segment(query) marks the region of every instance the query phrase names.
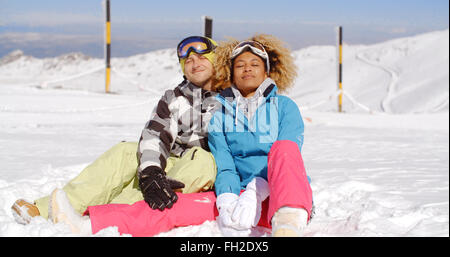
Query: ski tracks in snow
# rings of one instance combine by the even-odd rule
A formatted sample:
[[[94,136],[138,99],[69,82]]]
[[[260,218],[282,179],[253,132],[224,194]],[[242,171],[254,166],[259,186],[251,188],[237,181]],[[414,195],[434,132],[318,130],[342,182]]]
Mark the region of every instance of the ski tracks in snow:
[[[386,96],[381,103],[381,107],[383,111],[389,113],[393,113],[392,110],[390,103],[394,99],[395,95],[396,86],[399,78],[398,74],[395,70],[391,68],[381,64],[378,62],[367,59],[364,55],[365,51],[360,51],[356,53],[356,59],[357,59],[369,65],[373,66],[382,70],[387,73],[390,77],[391,79],[389,84],[388,87],[387,95]]]

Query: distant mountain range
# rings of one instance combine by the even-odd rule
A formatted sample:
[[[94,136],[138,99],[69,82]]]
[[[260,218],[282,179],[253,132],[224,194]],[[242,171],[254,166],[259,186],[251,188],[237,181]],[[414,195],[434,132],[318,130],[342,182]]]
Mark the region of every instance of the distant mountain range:
[[[423,113],[449,112],[449,29],[398,39],[371,45],[343,45],[343,88],[345,93],[344,102],[344,111],[349,112]],[[39,88],[65,88],[95,91],[102,91],[104,83],[104,73],[102,69],[105,60],[90,57],[81,53],[71,53],[52,58],[37,58],[25,55],[21,50],[16,50],[0,59],[0,85],[16,85],[35,86]],[[335,111],[337,107],[336,46],[312,46],[292,52],[298,67],[298,77],[293,87],[287,94],[293,98],[301,108],[325,111]],[[165,89],[176,86],[183,78],[174,49],[165,49],[123,58],[112,58],[113,75],[111,89],[119,93],[128,94],[142,91],[163,93]]]

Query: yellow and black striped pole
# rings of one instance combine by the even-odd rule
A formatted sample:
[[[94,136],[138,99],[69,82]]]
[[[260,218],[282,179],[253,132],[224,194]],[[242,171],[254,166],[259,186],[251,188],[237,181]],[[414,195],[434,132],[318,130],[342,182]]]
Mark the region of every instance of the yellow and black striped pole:
[[[338,100],[338,108],[339,112],[342,112],[342,102],[343,98],[342,83],[342,26],[339,26],[338,29],[338,49],[339,47],[338,54],[338,58],[339,62],[338,67],[338,88],[340,92],[339,91]]]
[[[204,16],[204,35],[205,37],[212,38],[212,26],[213,20],[212,18],[208,16]]]
[[[110,13],[110,0],[106,0],[106,24],[105,31],[106,29],[105,38],[106,46],[105,50],[106,66],[105,90],[106,93],[109,93],[110,89],[110,84],[111,80],[110,75],[111,77],[111,66],[110,62],[111,54],[111,34]]]

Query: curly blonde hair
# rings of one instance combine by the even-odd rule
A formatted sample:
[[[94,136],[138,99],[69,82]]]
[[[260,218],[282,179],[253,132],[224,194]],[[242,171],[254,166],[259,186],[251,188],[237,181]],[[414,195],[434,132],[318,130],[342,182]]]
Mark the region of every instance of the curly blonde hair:
[[[282,41],[271,35],[263,34],[257,34],[247,40],[255,41],[263,45],[269,56],[270,68],[269,77],[274,80],[281,93],[292,86],[297,75],[297,69],[290,51]],[[231,75],[232,75],[231,67],[232,65],[230,57],[233,49],[240,41],[230,38],[226,41],[219,42],[218,46],[215,51],[215,63],[214,61],[215,75],[213,83],[214,90],[220,90],[229,87],[232,83]]]

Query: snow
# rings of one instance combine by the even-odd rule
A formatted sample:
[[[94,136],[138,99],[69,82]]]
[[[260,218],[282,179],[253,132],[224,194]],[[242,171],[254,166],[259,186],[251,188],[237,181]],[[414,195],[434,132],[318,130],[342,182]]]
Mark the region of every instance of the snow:
[[[308,174],[311,178],[316,214],[303,236],[319,237],[328,236],[449,236],[449,29],[385,42],[374,45],[343,45],[343,63],[344,113],[337,113],[336,50],[334,46],[316,46],[294,51],[293,55],[299,68],[296,84],[287,94],[298,103],[305,121],[305,140],[302,152]],[[49,194],[56,187],[61,187],[101,154],[120,141],[136,141],[155,104],[166,88],[171,88],[181,81],[181,74],[174,50],[167,49],[124,58],[113,58],[112,94],[104,94],[104,79],[103,60],[91,58],[77,52],[54,58],[37,59],[16,51],[0,59],[0,185],[0,236],[74,236],[65,224],[53,224],[39,217],[26,226],[16,223],[10,209],[15,200],[22,198],[30,201]],[[208,221],[201,225],[176,228],[157,236],[222,236],[215,221]],[[116,227],[109,227],[94,236],[120,236]],[[253,236],[270,236],[268,229],[256,228]]]

